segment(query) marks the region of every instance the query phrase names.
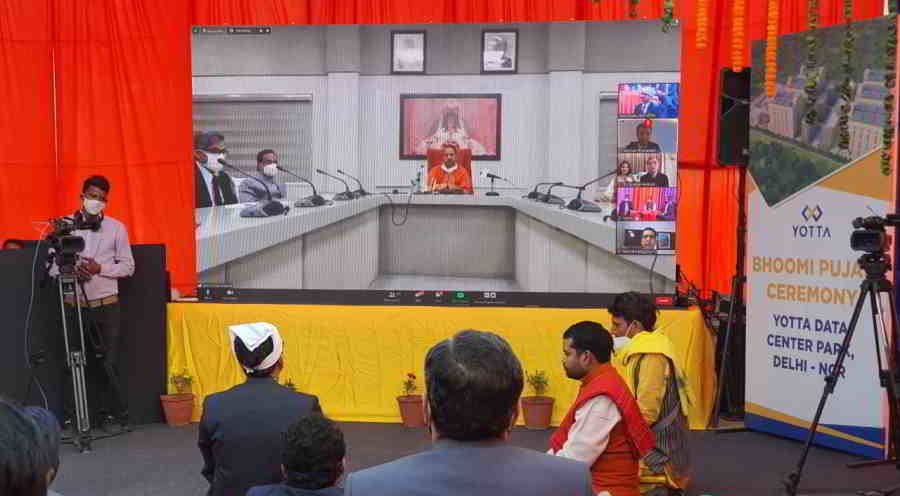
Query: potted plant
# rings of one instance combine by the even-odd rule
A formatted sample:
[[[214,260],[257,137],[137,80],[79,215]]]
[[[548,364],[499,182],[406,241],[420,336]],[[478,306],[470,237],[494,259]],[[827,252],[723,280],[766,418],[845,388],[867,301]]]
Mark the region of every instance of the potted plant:
[[[414,428],[423,427],[425,424],[424,420],[423,401],[422,395],[414,394],[417,390],[416,377],[413,373],[408,373],[402,383],[403,389],[403,395],[397,397],[398,404],[403,424],[407,427]]]
[[[544,396],[549,383],[546,373],[541,370],[536,370],[533,374],[529,374],[526,369],[526,378],[529,385],[535,392],[535,396],[523,397],[521,399],[522,409],[526,428],[534,430],[544,430],[549,428],[554,403],[554,399],[551,397]]]
[[[184,370],[171,376],[169,382],[171,386],[170,391],[174,389],[175,394],[161,395],[161,401],[167,423],[171,426],[177,426],[186,425],[190,423],[192,417],[194,400],[194,396],[191,391],[193,379],[187,369]]]

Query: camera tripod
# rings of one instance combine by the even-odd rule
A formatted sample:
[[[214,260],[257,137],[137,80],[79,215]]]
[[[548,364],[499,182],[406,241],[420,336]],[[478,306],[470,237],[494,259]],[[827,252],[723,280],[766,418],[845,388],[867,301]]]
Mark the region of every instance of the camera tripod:
[[[894,454],[894,450],[899,446],[900,426],[898,422],[898,385],[893,355],[888,348],[890,343],[887,336],[884,337],[885,359],[882,361],[882,349],[879,334],[879,320],[882,315],[879,305],[879,295],[886,294],[889,299],[890,319],[897,319],[897,309],[894,294],[894,286],[885,276],[891,265],[889,258],[882,252],[863,254],[858,260],[858,264],[864,271],[866,276],[860,286],[861,290],[855,305],[848,330],[845,335],[839,352],[830,373],[825,378],[825,385],[799,461],[796,470],[788,475],[783,482],[787,496],[796,496],[799,482],[828,397],[833,392],[854,335],[866,298],[870,300],[876,354],[880,385],[887,390],[889,405],[889,432],[886,436],[889,456]],[[874,496],[890,496],[900,490],[900,485],[887,489],[863,494]],[[886,463],[895,463],[897,460],[891,460]]]
[[[81,304],[76,291],[78,282],[74,270],[74,266],[61,266],[58,281],[62,328],[66,355],[66,364],[71,373],[75,411],[75,422],[72,442],[82,452],[90,451],[92,439],[85,373],[85,368],[87,360],[87,348],[85,344]],[[69,324],[69,312],[65,301],[70,301],[78,333],[70,340]]]

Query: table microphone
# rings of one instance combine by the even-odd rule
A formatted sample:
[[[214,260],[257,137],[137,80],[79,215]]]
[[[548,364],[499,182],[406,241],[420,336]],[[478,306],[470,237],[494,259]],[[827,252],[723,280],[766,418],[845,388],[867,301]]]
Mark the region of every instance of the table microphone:
[[[308,207],[325,205],[327,204],[327,200],[318,194],[314,185],[312,182],[280,166],[276,167],[280,171],[285,173],[310,185],[313,194],[310,196],[299,200],[295,203],[295,207]]]
[[[362,197],[370,194],[366,191],[364,189],[361,182],[355,177],[339,169],[337,171],[338,173],[348,177],[355,181],[359,185],[359,189],[352,193],[358,197]]]
[[[355,196],[350,190],[348,183],[340,178],[336,176],[330,174],[320,169],[316,169],[316,172],[331,178],[339,181],[344,184],[345,188],[345,192],[339,193],[335,195],[332,199],[335,201],[342,201],[351,200],[355,198]]]
[[[526,195],[522,198],[531,199],[540,199],[541,195],[538,191],[538,187],[544,185],[549,185],[556,184],[553,182],[544,182],[540,183],[537,183],[533,190]]]
[[[562,205],[565,203],[563,199],[555,195],[552,195],[551,192],[554,187],[561,186],[568,186],[561,182],[550,183],[550,186],[547,191],[544,195],[539,197],[539,201],[546,203],[550,203],[555,204]]]
[[[602,212],[601,208],[592,202],[585,200],[581,198],[583,192],[588,186],[597,182],[607,177],[614,175],[619,171],[614,170],[588,182],[579,187],[577,197],[568,203],[567,208],[571,210],[576,210],[588,212]]]
[[[260,201],[262,212],[266,214],[266,216],[272,216],[284,214],[287,212],[288,208],[280,202],[273,200],[268,186],[261,180],[251,175],[228,163],[223,158],[219,158],[217,162],[244,176],[252,179],[260,183],[264,188],[267,194],[267,199],[264,201]]]

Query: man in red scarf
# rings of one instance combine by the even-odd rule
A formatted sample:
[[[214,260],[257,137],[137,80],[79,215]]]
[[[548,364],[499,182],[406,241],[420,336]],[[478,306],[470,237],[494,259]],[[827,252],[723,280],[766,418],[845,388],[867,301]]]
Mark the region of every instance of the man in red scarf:
[[[549,453],[581,461],[590,465],[594,493],[606,492],[611,496],[639,496],[639,460],[654,447],[654,437],[644,420],[636,401],[625,382],[610,363],[613,342],[610,334],[600,323],[585,321],[570,326],[564,333],[563,364],[567,376],[582,382],[576,400],[551,438]]]

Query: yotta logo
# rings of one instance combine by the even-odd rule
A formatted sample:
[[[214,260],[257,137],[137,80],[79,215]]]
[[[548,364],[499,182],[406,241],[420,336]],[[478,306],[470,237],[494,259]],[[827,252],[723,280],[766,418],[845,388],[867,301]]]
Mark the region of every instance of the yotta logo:
[[[801,213],[804,219],[808,222],[812,220],[818,222],[822,216],[823,212],[820,206],[817,205],[813,207],[808,206],[804,207]]]
[[[794,238],[813,238],[817,239],[826,238],[831,238],[831,233],[828,226],[819,224],[824,214],[823,210],[819,205],[811,206],[807,205],[801,211],[801,216],[807,224],[800,224],[792,226]]]

